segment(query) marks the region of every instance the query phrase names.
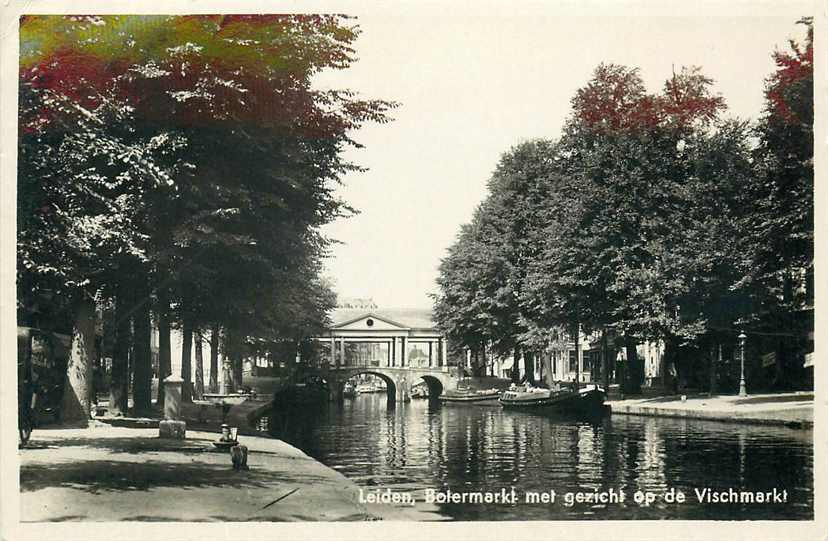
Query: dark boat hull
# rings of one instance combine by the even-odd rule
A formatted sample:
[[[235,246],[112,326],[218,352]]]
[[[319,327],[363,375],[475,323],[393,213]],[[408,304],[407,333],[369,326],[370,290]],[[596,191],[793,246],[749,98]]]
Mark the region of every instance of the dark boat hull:
[[[566,391],[550,396],[543,396],[536,398],[526,396],[514,399],[510,399],[507,394],[500,398],[500,403],[504,409],[535,411],[554,411],[584,413],[602,413],[605,409],[604,403],[605,393],[598,388],[584,392]]]
[[[440,396],[439,399],[442,403],[459,404],[491,404],[496,405],[499,398],[499,393],[492,393],[483,395],[463,394],[445,394]]]

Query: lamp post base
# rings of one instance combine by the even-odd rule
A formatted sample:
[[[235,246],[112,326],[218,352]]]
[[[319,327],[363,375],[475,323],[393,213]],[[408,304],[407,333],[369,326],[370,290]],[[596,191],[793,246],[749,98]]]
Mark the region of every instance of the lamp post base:
[[[744,380],[740,380],[739,391],[739,396],[741,397],[745,397],[747,396],[746,385]]]

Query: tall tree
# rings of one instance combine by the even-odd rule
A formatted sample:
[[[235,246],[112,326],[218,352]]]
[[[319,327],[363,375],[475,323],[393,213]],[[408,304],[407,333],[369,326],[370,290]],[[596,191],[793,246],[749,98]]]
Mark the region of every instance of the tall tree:
[[[62,399],[61,410],[61,420],[68,423],[86,425],[90,419],[93,388],[92,375],[92,360],[95,356],[94,349],[94,301],[89,298],[83,298],[77,302],[77,312],[72,332],[71,352],[69,357],[67,369],[67,382]]]
[[[813,22],[807,17],[798,22],[808,28],[804,43],[790,40],[790,51],[776,51],[773,56],[777,69],[766,81],[765,93],[766,101],[764,113],[756,129],[759,144],[754,154],[757,170],[757,182],[751,186],[756,203],[753,222],[755,262],[757,268],[756,279],[762,282],[769,292],[767,302],[779,304],[781,309],[788,310],[801,306],[805,298],[795,298],[796,284],[802,281],[802,275],[808,275],[810,291],[813,278],[814,180],[813,159],[814,155],[813,60]]]
[[[199,324],[220,321],[239,329],[255,326],[260,308],[288,295],[281,287],[286,276],[316,277],[307,262],[323,255],[328,242],[317,229],[350,209],[332,193],[344,173],[360,169],[342,158],[344,148],[358,145],[349,134],[365,122],[387,122],[388,102],[361,99],[348,90],[319,91],[312,87],[313,76],[325,69],[347,69],[355,59],[351,45],[360,31],[346,16],[329,15],[233,16],[32,16],[21,19],[21,102],[20,237],[21,283],[79,284],[110,297],[120,288],[150,279],[161,333],[161,379],[168,373],[168,329],[186,296],[197,306],[213,308]],[[112,271],[113,261],[131,257],[135,272]],[[66,258],[65,238],[76,237],[79,257]]]

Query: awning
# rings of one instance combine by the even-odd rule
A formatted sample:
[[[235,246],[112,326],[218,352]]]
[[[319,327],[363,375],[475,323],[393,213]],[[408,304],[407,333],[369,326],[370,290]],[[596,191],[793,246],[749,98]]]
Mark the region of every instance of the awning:
[[[500,362],[500,369],[503,370],[507,370],[512,368],[514,363],[512,358],[508,358]]]

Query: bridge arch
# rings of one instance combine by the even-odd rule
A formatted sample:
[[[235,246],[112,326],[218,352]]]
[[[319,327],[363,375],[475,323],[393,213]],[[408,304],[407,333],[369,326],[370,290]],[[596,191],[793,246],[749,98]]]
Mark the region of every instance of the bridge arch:
[[[442,394],[444,389],[443,383],[440,380],[440,379],[431,375],[423,375],[419,378],[426,383],[429,393],[429,398],[436,398]]]
[[[380,378],[386,385],[386,393],[389,403],[393,403],[397,401],[398,386],[397,382],[390,376],[378,370],[366,367],[361,369],[353,369],[349,370],[341,377],[336,379],[335,383],[336,387],[336,396],[341,397],[345,385],[348,380],[363,374],[369,374]]]
[[[323,372],[330,383],[330,399],[337,400],[342,399],[342,391],[347,380],[361,374],[372,374],[382,379],[386,384],[386,391],[390,402],[406,402],[410,399],[411,387],[422,379],[428,385],[431,396],[437,397],[446,389],[456,388],[457,384],[456,376],[438,369],[420,369],[405,367],[356,367],[350,366],[337,369],[329,369]]]

